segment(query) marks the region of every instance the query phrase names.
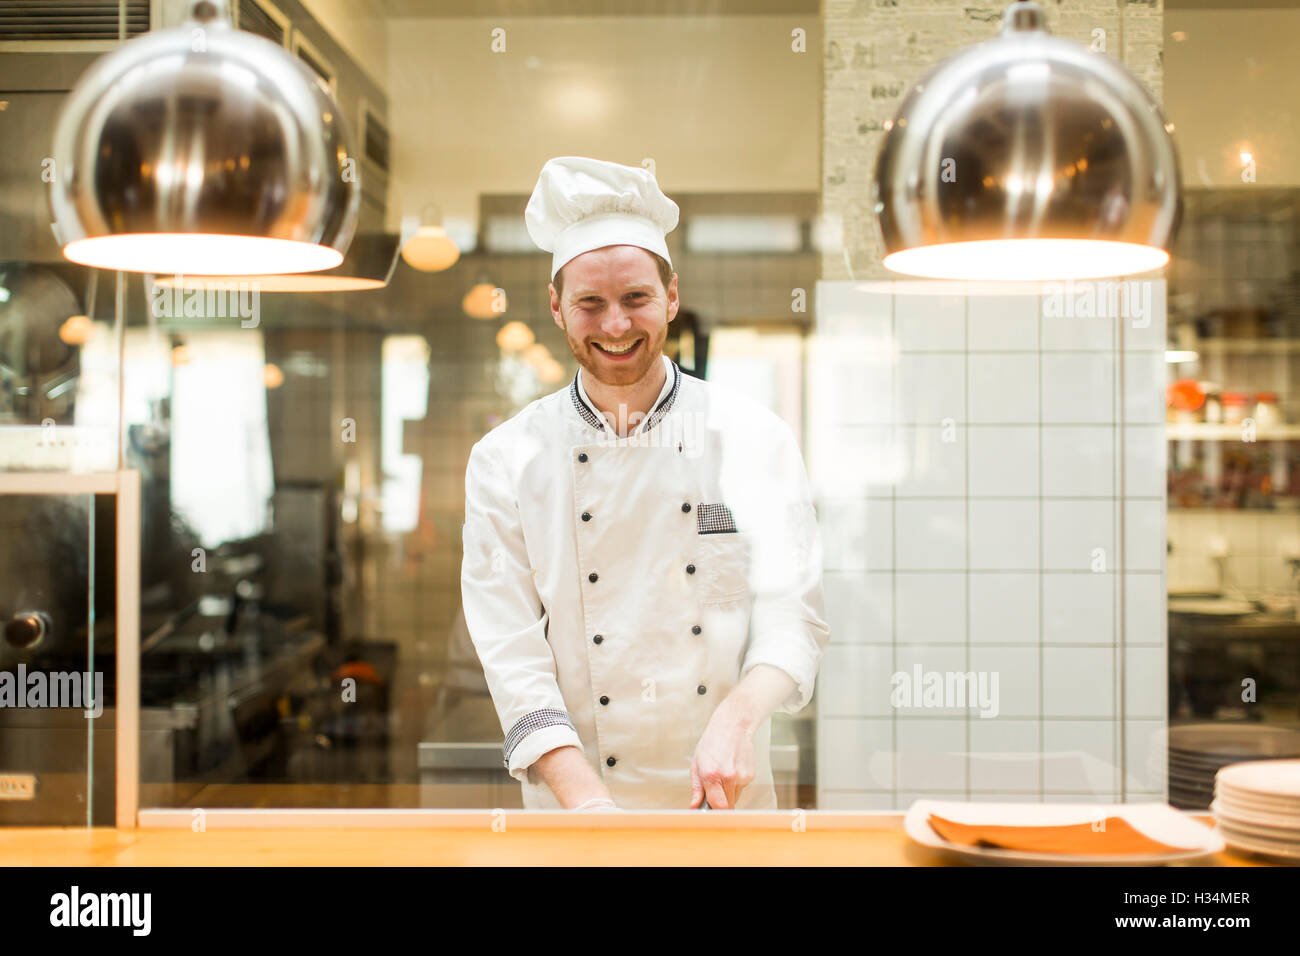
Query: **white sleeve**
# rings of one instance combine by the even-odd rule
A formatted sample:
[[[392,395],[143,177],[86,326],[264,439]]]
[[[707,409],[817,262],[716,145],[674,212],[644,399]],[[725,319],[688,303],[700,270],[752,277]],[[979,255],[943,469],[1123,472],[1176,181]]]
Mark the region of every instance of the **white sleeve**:
[[[830,633],[825,617],[822,575],[822,541],[802,455],[787,425],[779,421],[773,429],[778,441],[765,449],[760,466],[753,471],[749,491],[752,496],[754,562],[751,585],[755,596],[748,643],[742,663],[741,675],[760,663],[777,667],[794,679],[796,686],[790,697],[776,709],[782,713],[794,713],[806,706],[812,696],[815,680]]]
[[[557,683],[555,659],[546,635],[548,617],[536,589],[510,478],[503,464],[481,440],[471,450],[465,478],[466,497],[461,578],[462,601],[467,628],[478,654],[505,737],[504,763],[513,777],[523,781],[529,766],[549,750],[568,745],[583,749]]]

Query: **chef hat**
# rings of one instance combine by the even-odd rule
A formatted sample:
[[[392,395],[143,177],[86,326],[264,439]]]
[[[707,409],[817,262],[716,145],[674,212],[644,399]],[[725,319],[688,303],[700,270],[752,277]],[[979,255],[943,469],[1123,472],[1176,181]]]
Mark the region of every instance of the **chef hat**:
[[[634,245],[656,253],[671,264],[664,236],[678,224],[679,207],[663,193],[650,170],[584,157],[568,156],[549,159],[542,169],[524,215],[530,236],[541,249],[553,252],[551,279],[570,260],[585,252],[611,245]]]

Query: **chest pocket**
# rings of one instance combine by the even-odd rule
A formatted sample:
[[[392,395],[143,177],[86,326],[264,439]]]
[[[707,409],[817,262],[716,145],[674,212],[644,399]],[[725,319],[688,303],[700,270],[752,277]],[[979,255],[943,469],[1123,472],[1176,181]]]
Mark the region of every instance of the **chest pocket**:
[[[752,540],[747,532],[733,532],[698,534],[699,550],[699,562],[703,575],[701,596],[704,604],[728,603],[749,596],[752,561]]]

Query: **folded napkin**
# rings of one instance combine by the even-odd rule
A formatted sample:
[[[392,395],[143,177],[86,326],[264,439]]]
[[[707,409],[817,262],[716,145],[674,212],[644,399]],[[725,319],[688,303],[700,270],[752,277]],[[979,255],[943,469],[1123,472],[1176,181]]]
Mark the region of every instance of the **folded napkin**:
[[[1020,826],[963,824],[930,813],[927,821],[939,836],[951,843],[966,846],[980,846],[1063,855],[1100,856],[1162,855],[1186,849],[1170,846],[1147,837],[1121,818],[1114,816],[1107,817],[1100,825],[1089,822],[1067,825],[1045,826],[1034,825]]]

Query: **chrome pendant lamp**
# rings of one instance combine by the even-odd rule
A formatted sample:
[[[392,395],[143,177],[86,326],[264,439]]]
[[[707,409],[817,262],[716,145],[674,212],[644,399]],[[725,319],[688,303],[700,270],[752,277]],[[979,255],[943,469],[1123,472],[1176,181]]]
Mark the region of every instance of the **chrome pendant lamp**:
[[[1150,271],[1165,266],[1181,213],[1181,185],[1175,148],[1159,106],[1133,75],[1108,56],[1047,33],[1041,6],[1021,0],[1005,9],[1000,36],[944,60],[909,91],[888,127],[877,163],[872,197],[886,252],[883,264],[892,271],[914,276],[962,280],[1044,280],[1113,277]]]
[[[193,2],[188,22],[127,41],[92,64],[69,95],[56,124],[49,197],[56,236],[67,259],[87,266],[143,273],[247,275],[321,271],[339,266],[355,231],[360,202],[360,172],[341,110],[308,68],[277,44],[229,25],[227,0]]]

